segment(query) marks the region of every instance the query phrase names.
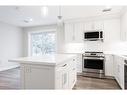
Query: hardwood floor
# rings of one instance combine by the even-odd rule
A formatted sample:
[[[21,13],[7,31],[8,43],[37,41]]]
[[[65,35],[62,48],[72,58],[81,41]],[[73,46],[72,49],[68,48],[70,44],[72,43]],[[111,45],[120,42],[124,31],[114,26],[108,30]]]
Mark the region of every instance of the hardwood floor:
[[[74,88],[72,89],[79,89],[77,90],[82,89],[82,90],[85,89],[120,89],[120,88],[116,82],[115,80],[103,79],[90,78],[86,77],[78,76],[77,80],[78,79],[76,84]],[[20,89],[20,68],[16,68],[14,69],[9,70],[1,72],[0,73],[0,89]]]
[[[0,89],[20,89],[20,69],[18,68],[14,68],[16,69],[12,69],[5,71],[0,72]]]
[[[97,90],[101,89],[105,90],[104,89],[106,90],[109,89],[114,90],[112,89],[116,90],[115,89],[117,90],[120,89],[120,88],[116,81],[112,79],[102,79],[94,78],[86,77],[78,76],[77,78],[77,82],[74,88],[73,89],[81,90],[85,89],[89,90],[87,89],[93,89],[94,90],[99,89]]]

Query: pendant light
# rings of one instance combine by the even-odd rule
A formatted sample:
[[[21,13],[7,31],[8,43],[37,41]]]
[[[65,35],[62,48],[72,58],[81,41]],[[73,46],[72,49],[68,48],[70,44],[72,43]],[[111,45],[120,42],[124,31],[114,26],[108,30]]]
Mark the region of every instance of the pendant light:
[[[58,20],[62,20],[61,8],[61,6],[59,6],[59,9]]]
[[[58,10],[58,14],[57,19],[58,17],[58,23],[57,23],[59,26],[63,24],[63,22],[62,11],[61,6],[57,7],[60,8]]]

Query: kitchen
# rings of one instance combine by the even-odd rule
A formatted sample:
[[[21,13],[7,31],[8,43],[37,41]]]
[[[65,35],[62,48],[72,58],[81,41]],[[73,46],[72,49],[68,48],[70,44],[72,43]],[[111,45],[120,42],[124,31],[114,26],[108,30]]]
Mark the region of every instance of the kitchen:
[[[18,77],[14,84],[8,84],[3,79],[2,83],[7,85],[0,85],[0,89],[7,89],[9,88],[14,89],[127,89],[127,69],[126,65],[127,61],[127,31],[126,27],[127,21],[127,10],[126,6],[46,6],[42,7],[38,6],[0,6],[0,10],[2,13],[0,14],[1,20],[0,29],[7,32],[1,32],[1,43],[3,43],[3,47],[0,47],[2,51],[0,62],[1,67],[0,70],[0,76],[5,76],[9,74],[12,75],[15,73],[14,76]],[[15,69],[22,72],[14,73]],[[8,36],[7,34],[9,30],[12,31]],[[6,37],[10,38],[7,40],[4,38]],[[6,16],[9,11],[10,15]],[[20,86],[18,88],[14,85]],[[19,34],[16,32],[19,30]],[[7,47],[10,47],[9,51]],[[10,76],[8,76],[8,81],[9,79]],[[13,27],[18,27],[16,29]],[[13,75],[12,77],[10,79],[13,79]]]

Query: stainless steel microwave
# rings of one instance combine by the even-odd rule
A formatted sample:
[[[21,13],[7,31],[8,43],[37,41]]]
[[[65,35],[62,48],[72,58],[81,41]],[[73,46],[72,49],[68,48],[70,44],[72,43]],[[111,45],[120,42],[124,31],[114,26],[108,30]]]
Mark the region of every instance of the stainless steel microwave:
[[[103,40],[103,31],[87,31],[89,32],[84,32],[84,40],[89,40],[94,41],[99,40]]]

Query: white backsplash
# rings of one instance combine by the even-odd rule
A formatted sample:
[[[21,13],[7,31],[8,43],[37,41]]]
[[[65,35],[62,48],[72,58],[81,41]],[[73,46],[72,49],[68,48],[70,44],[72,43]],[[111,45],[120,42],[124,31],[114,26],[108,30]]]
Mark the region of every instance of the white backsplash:
[[[111,52],[115,54],[115,53],[120,54],[127,54],[127,42],[118,42],[116,43],[105,44],[104,47],[104,51],[107,52]]]
[[[72,53],[84,53],[86,51],[96,51],[108,53],[116,53],[123,54],[127,54],[127,42],[120,42],[106,43],[98,41],[86,41],[88,42],[80,43],[70,43],[65,45],[64,50],[63,52]]]
[[[84,48],[85,50],[84,43],[69,43],[67,44],[66,44],[64,48],[64,52],[71,53],[84,53]]]
[[[97,51],[102,52],[103,50],[103,45],[101,41],[88,41],[84,43],[85,49],[85,51]]]

